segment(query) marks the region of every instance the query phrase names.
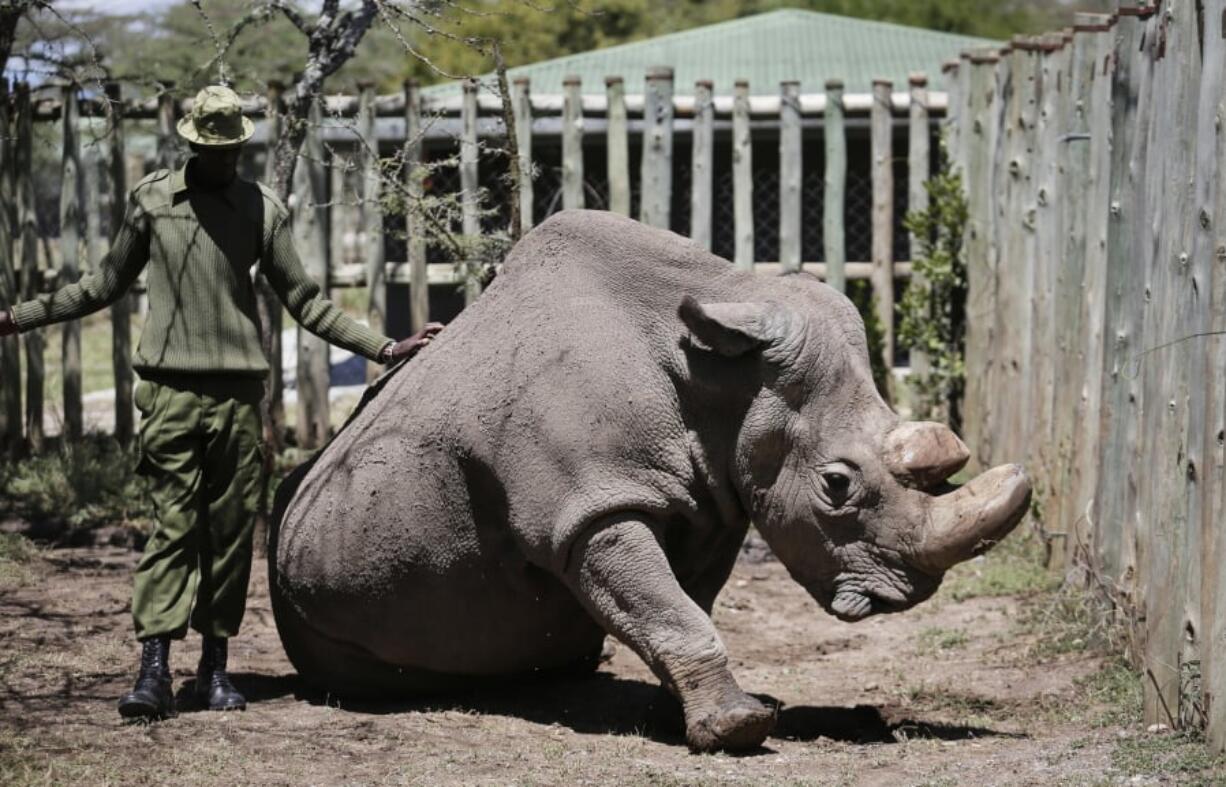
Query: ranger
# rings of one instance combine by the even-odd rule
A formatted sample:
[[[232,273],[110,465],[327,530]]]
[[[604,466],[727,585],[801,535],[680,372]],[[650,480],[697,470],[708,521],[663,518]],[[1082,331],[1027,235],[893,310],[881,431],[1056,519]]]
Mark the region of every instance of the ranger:
[[[294,320],[321,338],[371,360],[389,363],[414,355],[443,327],[435,323],[399,343],[352,320],[322,295],[320,287],[305,273],[293,244],[288,211],[268,187],[236,176],[241,145],[253,135],[254,123],[242,115],[239,97],[226,86],[208,86],[198,93],[190,113],[176,127],[195,154],[181,170],[157,170],[140,181],[129,195],[124,222],[96,271],[67,286],[0,312],[0,336],[86,316],[122,298],[146,265],[149,312],[133,364],[141,379],[133,396],[141,416],[139,473],[150,479],[157,522],[135,574],[132,607],[136,637],[143,644],[135,689],[119,699],[119,713],[126,718],[161,718],[174,712],[169,656],[170,640],[183,638],[189,625],[204,637],[195,686],[199,700],[213,710],[244,709],[247,703],[227,676],[227,641],[238,633],[245,608],[262,463],[259,404],[268,367],[260,342],[253,271],[261,270]]]

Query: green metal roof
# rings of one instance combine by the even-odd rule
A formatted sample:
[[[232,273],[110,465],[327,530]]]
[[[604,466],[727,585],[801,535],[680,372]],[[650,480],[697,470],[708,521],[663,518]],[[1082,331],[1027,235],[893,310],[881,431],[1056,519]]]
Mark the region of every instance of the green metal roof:
[[[695,80],[712,79],[716,95],[730,95],[736,79],[749,79],[751,93],[758,95],[776,93],[782,80],[800,80],[802,93],[822,93],[827,78],[843,78],[847,92],[869,92],[874,78],[892,79],[898,90],[904,90],[909,72],[926,72],[934,88],[940,85],[941,63],[965,49],[995,45],[988,40],[900,25],[788,8],[638,41],[508,69],[509,77],[529,77],[533,94],[561,94],[563,77],[577,74],[583,81],[584,93],[603,93],[605,76],[623,76],[628,93],[641,92],[644,73],[653,66],[672,66],[677,94],[692,95]],[[459,90],[455,82],[426,89],[436,97]]]

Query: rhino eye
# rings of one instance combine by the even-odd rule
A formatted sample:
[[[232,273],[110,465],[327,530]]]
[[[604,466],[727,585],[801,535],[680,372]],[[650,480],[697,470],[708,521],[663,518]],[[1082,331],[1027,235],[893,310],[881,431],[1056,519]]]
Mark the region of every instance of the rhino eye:
[[[820,475],[823,490],[828,501],[835,507],[843,505],[854,494],[853,479],[850,468],[840,466],[823,470]]]

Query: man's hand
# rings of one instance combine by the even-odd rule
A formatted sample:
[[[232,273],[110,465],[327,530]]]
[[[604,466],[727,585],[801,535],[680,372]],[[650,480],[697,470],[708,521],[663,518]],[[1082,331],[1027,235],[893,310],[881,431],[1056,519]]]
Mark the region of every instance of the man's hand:
[[[5,337],[20,332],[12,316],[11,310],[5,309],[0,312],[0,337]]]
[[[401,341],[390,346],[385,352],[385,363],[394,363],[403,359],[412,357],[431,342],[432,340],[444,327],[441,323],[432,322],[426,324],[422,330]]]

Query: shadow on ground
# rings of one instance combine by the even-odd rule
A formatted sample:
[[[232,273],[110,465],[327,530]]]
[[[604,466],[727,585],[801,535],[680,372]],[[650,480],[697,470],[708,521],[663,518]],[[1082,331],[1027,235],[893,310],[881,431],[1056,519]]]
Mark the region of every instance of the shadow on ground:
[[[684,722],[679,702],[658,685],[601,672],[584,677],[503,681],[432,697],[385,701],[349,700],[326,694],[303,683],[295,676],[236,675],[236,685],[254,702],[279,698],[291,694],[299,701],[327,705],[358,714],[428,713],[450,711],[517,718],[541,725],[556,724],[584,734],[636,735],[665,744],[684,745]],[[892,744],[921,738],[950,741],[995,737],[1024,738],[1028,736],[987,728],[910,718],[899,708],[892,706],[819,707],[813,706],[780,707],[780,701],[768,695],[755,695],[760,701],[779,709],[774,738],[813,742],[821,738],[857,744]]]

